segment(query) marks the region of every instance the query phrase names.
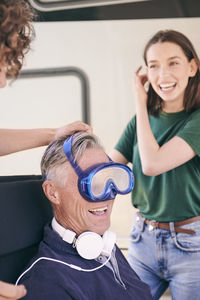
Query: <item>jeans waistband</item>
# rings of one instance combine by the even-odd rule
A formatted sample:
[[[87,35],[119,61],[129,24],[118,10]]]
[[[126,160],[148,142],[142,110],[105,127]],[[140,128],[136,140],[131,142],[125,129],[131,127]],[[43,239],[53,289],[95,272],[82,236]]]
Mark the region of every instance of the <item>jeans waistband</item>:
[[[200,216],[196,216],[182,221],[176,222],[174,222],[174,228],[175,232],[179,232],[189,234],[194,234],[196,233],[194,230],[183,228],[178,227],[181,226],[195,222],[200,220]],[[152,220],[145,219],[144,222],[146,224],[152,227],[152,229],[155,228],[163,229],[165,230],[169,230],[170,232],[170,223],[168,222],[159,222]],[[143,218],[141,214],[138,211],[137,214],[141,220]]]

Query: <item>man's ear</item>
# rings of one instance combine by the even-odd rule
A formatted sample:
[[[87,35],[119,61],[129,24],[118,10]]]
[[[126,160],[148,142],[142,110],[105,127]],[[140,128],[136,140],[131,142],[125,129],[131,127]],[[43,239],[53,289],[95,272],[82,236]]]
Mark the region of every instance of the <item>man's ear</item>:
[[[194,77],[196,74],[198,67],[198,66],[194,58],[192,60],[191,58],[190,65],[190,77]]]
[[[60,204],[59,198],[59,194],[57,188],[53,182],[49,180],[46,181],[42,184],[43,190],[46,196],[52,203],[56,205]]]

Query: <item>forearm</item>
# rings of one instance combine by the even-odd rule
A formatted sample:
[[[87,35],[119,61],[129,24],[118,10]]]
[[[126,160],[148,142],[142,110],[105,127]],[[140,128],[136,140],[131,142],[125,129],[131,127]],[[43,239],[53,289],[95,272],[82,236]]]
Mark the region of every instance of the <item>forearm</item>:
[[[115,162],[123,164],[127,164],[128,162],[128,161],[118,150],[114,149],[113,149],[109,155],[110,158]]]
[[[152,167],[157,160],[157,156],[159,148],[159,146],[153,134],[150,126],[148,113],[147,106],[148,97],[144,85],[148,79],[146,74],[139,75],[140,71],[141,71],[141,67],[139,67],[133,78],[133,84],[136,103],[136,122],[137,134],[138,146],[141,162],[143,173],[146,175],[152,175],[151,172]]]
[[[61,136],[65,136],[70,135],[77,131],[81,131],[92,132],[92,127],[86,124],[81,121],[77,121],[58,128],[52,128],[30,129],[0,129],[0,156],[1,156],[16,152],[23,150],[34,148],[47,145],[54,140],[60,138]]]
[[[155,165],[158,160],[159,150],[159,146],[152,132],[150,125],[147,108],[146,105],[138,105],[137,104],[136,113],[137,135],[138,145],[140,156],[142,167],[143,173],[147,175],[152,172],[152,169]]]
[[[0,129],[0,156],[1,156],[16,152],[37,147],[48,145],[54,138],[55,134],[55,129],[46,128],[44,129]]]
[[[137,127],[137,131],[138,145],[140,156],[142,168],[144,174],[150,176],[155,176],[173,169],[185,163],[194,157],[196,154],[190,145],[180,137],[175,136],[161,146],[159,146],[152,132],[149,121],[148,114],[146,106],[144,107],[137,108],[137,115],[136,119]],[[181,148],[181,152],[177,151]]]

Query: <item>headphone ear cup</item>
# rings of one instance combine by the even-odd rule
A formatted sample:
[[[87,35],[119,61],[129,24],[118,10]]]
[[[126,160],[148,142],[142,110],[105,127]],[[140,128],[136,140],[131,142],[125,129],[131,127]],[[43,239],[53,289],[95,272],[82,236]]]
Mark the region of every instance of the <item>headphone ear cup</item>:
[[[77,240],[76,241],[76,247],[77,251],[81,257],[82,257],[89,260],[90,259],[94,259],[98,257],[101,253],[103,248],[103,241],[102,237],[98,234],[93,232],[88,232],[85,232],[78,236]]]
[[[108,230],[104,233],[103,238],[103,249],[101,254],[106,256],[110,256],[111,253],[114,246],[116,242],[116,234],[113,232],[109,230]]]

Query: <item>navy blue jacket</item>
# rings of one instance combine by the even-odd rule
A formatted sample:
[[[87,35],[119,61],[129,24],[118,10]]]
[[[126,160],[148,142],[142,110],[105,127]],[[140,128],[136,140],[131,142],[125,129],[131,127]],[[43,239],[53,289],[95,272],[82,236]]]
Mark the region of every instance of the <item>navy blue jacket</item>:
[[[141,281],[134,271],[131,268],[123,255],[117,246],[116,247],[115,256],[116,258],[121,281],[117,277],[113,270],[105,265],[101,269],[91,272],[86,272],[75,270],[65,265],[56,262],[45,260],[41,260],[34,265],[32,269],[25,274],[19,282],[22,283],[27,287],[27,295],[22,299],[27,300],[81,300],[126,300],[130,299],[135,300],[152,300],[149,287]],[[87,260],[80,257],[76,250],[69,244],[63,241],[61,237],[57,233],[53,231],[50,225],[45,227],[44,238],[40,245],[38,253],[31,263],[40,257],[49,257],[54,259],[61,260],[67,263],[75,265],[85,269],[91,269],[101,265],[97,260]]]

